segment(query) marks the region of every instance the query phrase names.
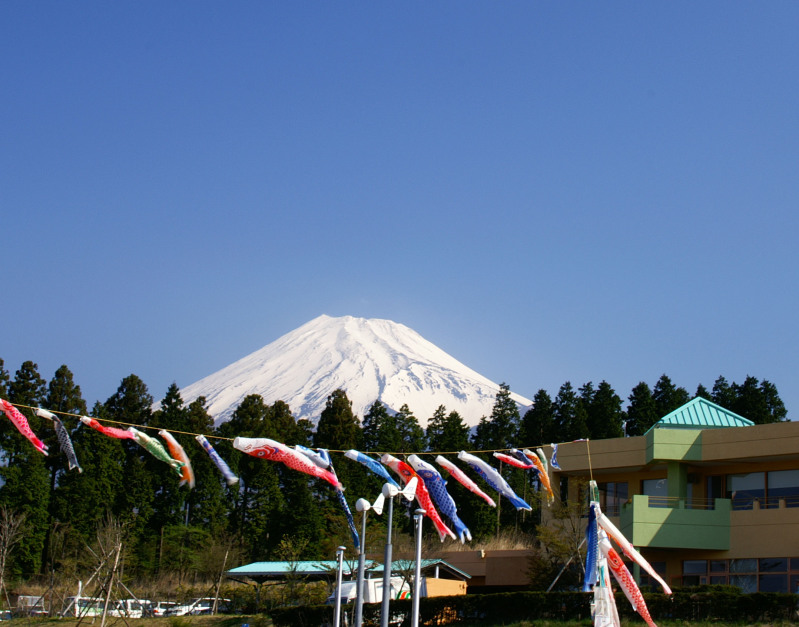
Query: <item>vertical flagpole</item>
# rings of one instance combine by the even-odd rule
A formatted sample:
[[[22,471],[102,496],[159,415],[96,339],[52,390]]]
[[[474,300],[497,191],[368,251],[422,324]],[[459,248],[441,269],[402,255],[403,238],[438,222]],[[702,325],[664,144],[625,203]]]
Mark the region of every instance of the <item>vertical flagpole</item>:
[[[419,611],[421,588],[421,550],[422,528],[422,522],[425,510],[421,509],[417,509],[414,514],[416,531],[416,548],[414,578],[414,586],[412,600],[412,606],[411,627],[419,627]]]
[[[388,500],[388,521],[386,542],[384,556],[384,568],[381,613],[381,627],[388,627],[389,621],[389,607],[391,592],[392,548],[392,529],[394,496],[398,493],[398,489],[387,482],[383,488],[383,494]]]
[[[356,589],[355,627],[362,627],[362,618],[364,590],[365,552],[366,536],[366,526],[367,512],[370,506],[369,502],[364,499],[359,499],[356,503],[356,509],[362,512],[362,526],[360,542],[360,547],[358,567]]]
[[[337,549],[337,558],[338,562],[336,586],[335,591],[336,597],[334,615],[334,627],[340,627],[341,605],[341,593],[342,579],[344,546],[339,546]]]

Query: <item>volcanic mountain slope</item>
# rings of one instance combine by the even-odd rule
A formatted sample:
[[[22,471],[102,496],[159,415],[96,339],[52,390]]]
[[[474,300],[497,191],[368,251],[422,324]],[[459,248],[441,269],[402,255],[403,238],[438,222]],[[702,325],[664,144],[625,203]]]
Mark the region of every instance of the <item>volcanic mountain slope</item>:
[[[491,414],[499,386],[461,363],[406,326],[387,320],[322,315],[236,362],[182,389],[181,396],[187,404],[202,395],[216,424],[227,420],[246,395],[260,394],[269,405],[280,399],[288,403],[295,418],[317,422],[329,395],[338,388],[343,389],[352,403],[353,412],[361,419],[375,400],[381,400],[390,410],[397,411],[406,403],[423,427],[440,405],[458,412],[466,423],[473,426],[483,417]],[[530,399],[512,393],[513,399],[523,407],[531,405]]]

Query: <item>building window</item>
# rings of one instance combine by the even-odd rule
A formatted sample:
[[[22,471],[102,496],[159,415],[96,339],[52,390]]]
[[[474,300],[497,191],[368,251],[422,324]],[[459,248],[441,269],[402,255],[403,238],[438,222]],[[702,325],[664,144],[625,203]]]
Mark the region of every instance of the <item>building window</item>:
[[[642,481],[641,486],[641,493],[649,497],[649,507],[668,507],[668,485],[666,477],[660,479],[647,479]]]
[[[780,500],[784,501],[785,507],[799,507],[799,470],[782,470],[780,471],[772,471],[767,473],[767,483],[766,487],[767,491],[766,507],[772,508],[776,508],[780,506]]]
[[[765,472],[754,472],[752,473],[727,475],[726,488],[726,498],[732,499],[732,510],[744,510],[753,509],[755,501],[761,502],[765,497]]]
[[[561,476],[559,485],[560,499],[562,503],[566,503],[569,501],[568,488],[568,476]]]
[[[682,564],[681,585],[686,586],[700,585],[704,583],[737,586],[743,593],[764,592],[799,592],[799,558],[776,558],[718,560],[685,560]]]
[[[598,484],[600,503],[600,507],[605,514],[611,516],[618,516],[622,505],[628,500],[628,482],[607,482]]]

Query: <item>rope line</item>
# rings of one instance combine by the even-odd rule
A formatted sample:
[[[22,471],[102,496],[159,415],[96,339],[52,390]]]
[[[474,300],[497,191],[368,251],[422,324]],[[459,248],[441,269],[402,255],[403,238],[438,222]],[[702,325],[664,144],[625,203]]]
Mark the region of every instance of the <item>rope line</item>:
[[[145,429],[156,430],[166,429],[173,434],[192,436],[202,435],[209,439],[221,440],[233,442],[234,438],[216,435],[203,434],[166,428],[157,426],[143,425],[105,418],[86,416],[102,423],[132,427],[141,430]],[[365,454],[374,455],[390,454],[396,456],[407,456],[413,454],[418,456],[449,455],[456,455],[461,451],[438,451],[416,452],[378,451],[359,451]],[[513,448],[520,449],[533,449],[550,445],[544,444],[540,445],[493,449],[472,450],[466,451],[473,454],[501,452],[510,452]],[[56,410],[46,410],[52,413],[80,420],[84,415]],[[15,403],[10,403],[15,406],[33,411],[44,408]],[[331,453],[345,453],[347,450],[331,449],[325,449]],[[589,469],[590,467],[590,449],[589,451]]]

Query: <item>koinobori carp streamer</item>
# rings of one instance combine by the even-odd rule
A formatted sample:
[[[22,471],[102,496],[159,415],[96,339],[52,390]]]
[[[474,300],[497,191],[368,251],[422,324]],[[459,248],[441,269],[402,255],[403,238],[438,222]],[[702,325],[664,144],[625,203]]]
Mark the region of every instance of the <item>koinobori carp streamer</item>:
[[[0,408],[12,422],[21,434],[29,440],[37,450],[45,455],[48,455],[48,447],[44,442],[35,435],[29,425],[27,418],[13,405],[4,399],[0,399]]]

